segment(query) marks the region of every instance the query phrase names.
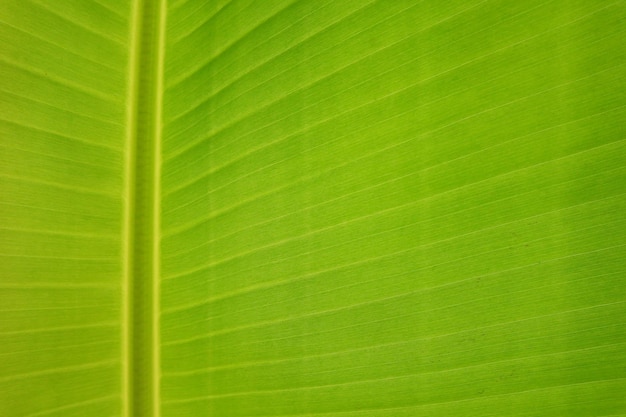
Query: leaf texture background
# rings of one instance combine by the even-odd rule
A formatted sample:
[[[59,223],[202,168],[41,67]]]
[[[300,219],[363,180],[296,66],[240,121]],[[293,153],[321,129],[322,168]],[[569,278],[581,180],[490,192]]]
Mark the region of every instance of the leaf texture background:
[[[0,415],[9,417],[28,416],[120,416],[123,353],[122,344],[123,223],[126,140],[126,112],[129,12],[124,3],[71,0],[60,2],[3,0],[0,6]]]
[[[626,416],[626,354],[625,219],[626,151],[625,2],[569,0],[398,1],[174,0],[153,2],[4,0],[0,4],[0,277],[0,412],[10,416],[293,416],[353,417],[422,416]]]

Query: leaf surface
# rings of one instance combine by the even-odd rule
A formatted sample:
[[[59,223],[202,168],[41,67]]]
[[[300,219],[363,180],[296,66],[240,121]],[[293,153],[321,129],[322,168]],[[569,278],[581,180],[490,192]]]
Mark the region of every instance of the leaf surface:
[[[0,6],[0,304],[0,410],[11,416],[261,416],[380,417],[395,416],[626,416],[626,294],[624,285],[626,152],[625,3],[574,0],[484,1],[215,1],[177,0],[122,2],[98,0],[53,2],[5,0]]]

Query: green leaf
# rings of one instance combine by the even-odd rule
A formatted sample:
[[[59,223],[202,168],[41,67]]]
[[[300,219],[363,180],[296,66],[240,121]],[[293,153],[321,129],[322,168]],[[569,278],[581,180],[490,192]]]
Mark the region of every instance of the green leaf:
[[[69,1],[58,2],[7,0],[0,4],[0,382],[0,414],[8,416],[108,416],[121,415],[123,351],[122,277],[123,215],[127,115],[128,7],[122,4]]]
[[[470,416],[626,416],[626,238],[626,124],[626,2],[572,0],[394,1],[184,0],[3,0],[0,4],[0,414],[15,417],[189,417],[316,416],[325,417]]]

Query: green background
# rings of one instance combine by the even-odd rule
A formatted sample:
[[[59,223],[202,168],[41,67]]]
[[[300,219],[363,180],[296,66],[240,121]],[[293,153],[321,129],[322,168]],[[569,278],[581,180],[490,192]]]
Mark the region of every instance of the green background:
[[[11,417],[186,417],[589,416],[626,416],[626,141],[626,1],[555,0],[379,0],[222,1],[0,0],[0,415]]]

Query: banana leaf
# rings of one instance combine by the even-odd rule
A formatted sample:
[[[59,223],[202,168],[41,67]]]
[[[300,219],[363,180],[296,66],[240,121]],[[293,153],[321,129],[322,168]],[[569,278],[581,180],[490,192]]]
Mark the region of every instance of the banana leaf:
[[[0,0],[0,415],[10,417],[383,417],[626,416],[626,2],[575,0],[340,0]]]

